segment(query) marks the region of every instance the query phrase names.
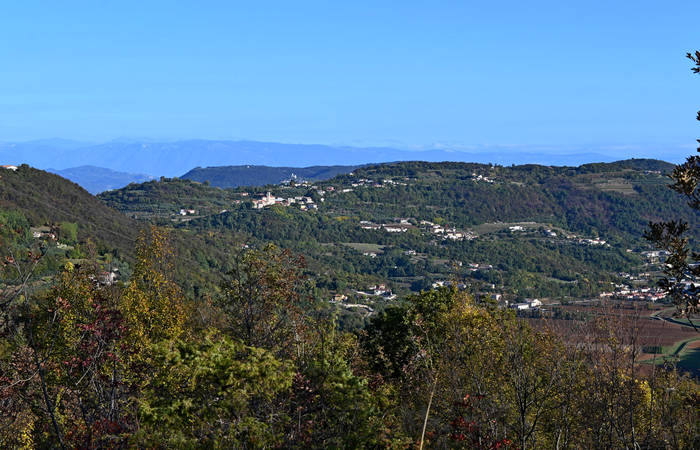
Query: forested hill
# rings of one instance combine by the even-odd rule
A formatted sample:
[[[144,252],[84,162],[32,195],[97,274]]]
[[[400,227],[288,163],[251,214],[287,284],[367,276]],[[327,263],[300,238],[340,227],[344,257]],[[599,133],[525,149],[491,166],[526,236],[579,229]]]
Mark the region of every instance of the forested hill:
[[[78,236],[82,239],[90,237],[97,244],[113,249],[130,252],[140,228],[143,224],[132,220],[123,214],[109,207],[77,184],[57,175],[30,167],[22,164],[16,171],[0,168],[0,209],[6,211],[15,211],[22,214],[33,227],[62,222],[74,223],[78,225]]]
[[[143,221],[138,221],[110,207],[75,183],[54,174],[23,165],[15,171],[0,168],[0,232],[4,224],[23,224],[48,233],[48,225],[58,225],[59,232],[58,241],[62,244],[68,244],[65,256],[74,261],[79,260],[86,255],[84,244],[88,241],[95,242],[99,256],[107,254],[117,258],[122,269],[126,268],[133,259],[136,242],[140,232],[149,226]],[[229,250],[237,241],[237,236],[229,232],[224,235],[213,233],[204,235],[196,234],[184,229],[178,230],[168,229],[169,241],[177,259],[172,276],[189,296],[204,286],[215,286],[218,282],[218,271],[223,265]],[[193,193],[197,189],[204,190],[210,194],[214,191],[225,192],[219,189],[207,188],[203,185],[188,181],[182,181],[193,188],[185,194],[198,199]],[[63,229],[70,229],[76,226],[76,234],[71,238],[61,235]],[[153,183],[138,186],[162,187],[169,183]]]
[[[573,232],[604,236],[624,236],[626,240],[641,238],[649,221],[657,221],[670,217],[678,217],[695,224],[698,220],[698,214],[670,189],[668,176],[674,165],[662,161],[645,159],[632,159],[610,163],[598,163],[572,167],[555,167],[535,165],[507,166],[455,163],[402,162],[393,164],[370,166],[356,170],[352,176],[342,175],[331,181],[351,189],[340,203],[357,209],[365,215],[380,215],[385,218],[409,216],[424,220],[439,216],[454,225],[466,227],[495,222],[531,221],[559,226]],[[357,181],[364,179],[374,181],[393,180],[401,183],[385,184],[386,189],[376,189],[372,183]]]
[[[317,181],[326,180],[340,174],[350,173],[359,166],[323,166],[301,167],[275,167],[255,165],[208,167],[204,168],[198,167],[189,171],[180,178],[201,182],[208,182],[213,186],[224,188],[244,186],[261,186],[269,184],[277,184],[283,181],[292,179],[301,180]]]
[[[623,237],[627,240],[640,239],[649,221],[658,221],[673,214],[694,224],[699,216],[667,187],[672,164],[657,160],[633,159],[619,162],[589,164],[577,167],[555,167],[535,165],[505,166],[448,162],[440,163],[418,162],[404,162],[365,166],[325,181],[297,186],[241,187],[237,189],[221,189],[183,179],[163,179],[140,184],[132,184],[121,189],[100,194],[100,198],[110,206],[138,218],[165,218],[177,214],[182,208],[194,211],[190,216],[200,217],[249,207],[254,196],[268,190],[283,198],[293,193],[319,198],[318,188],[336,187],[335,191],[318,204],[319,213],[349,216],[364,220],[388,221],[398,217],[432,221],[437,218],[458,227],[472,227],[488,223],[529,221],[561,227],[569,231],[595,236]]]
[[[376,283],[390,281],[396,291],[419,290],[455,274],[522,296],[594,295],[607,288],[620,272],[642,271],[643,253],[653,247],[642,237],[649,222],[671,217],[687,220],[697,230],[698,214],[668,187],[671,164],[653,160],[631,160],[605,164],[592,164],[576,167],[554,167],[534,165],[510,166],[458,163],[404,162],[366,166],[321,182],[222,189],[184,179],[166,179],[133,185],[99,195],[107,204],[133,217],[177,228],[194,236],[214,236],[255,246],[271,242],[305,256],[318,287],[342,294]],[[254,201],[268,191],[275,199],[261,209],[253,209]],[[488,270],[474,272],[471,263]],[[203,247],[198,260],[209,253]]]

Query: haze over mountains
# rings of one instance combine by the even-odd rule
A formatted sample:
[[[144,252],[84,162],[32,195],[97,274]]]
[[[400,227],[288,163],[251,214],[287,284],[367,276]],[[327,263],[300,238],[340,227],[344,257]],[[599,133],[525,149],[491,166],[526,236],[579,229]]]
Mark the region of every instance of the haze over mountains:
[[[275,167],[246,165],[244,166],[223,166],[202,168],[198,167],[184,174],[181,178],[199,182],[208,182],[213,186],[223,188],[231,188],[243,186],[261,186],[271,184],[278,184],[284,181],[303,181],[322,181],[332,178],[337,175],[349,173],[361,166],[330,166],[294,167]]]
[[[78,184],[92,194],[96,194],[108,190],[117,189],[132,183],[141,183],[153,179],[150,175],[120,172],[100,167],[92,166],[81,166],[72,168],[59,170],[53,169],[47,169],[47,171],[61,176]]]
[[[535,163],[533,164],[574,166],[592,162],[609,162],[627,157],[649,157],[649,154],[622,154],[599,148],[576,150],[530,150],[526,148],[486,147],[469,150],[432,149],[428,150],[408,150],[386,147],[359,147],[220,140],[186,140],[170,142],[155,142],[143,140],[119,140],[98,144],[58,139],[49,139],[25,142],[0,143],[0,160],[4,164],[19,164],[26,163],[37,168],[60,170],[88,165],[131,174],[147,174],[153,176],[180,176],[196,167],[239,165],[259,165],[296,167],[346,165],[359,165],[372,163],[415,160],[435,162],[440,161],[491,163],[505,165]],[[673,162],[680,158],[674,152],[657,151],[655,157]]]

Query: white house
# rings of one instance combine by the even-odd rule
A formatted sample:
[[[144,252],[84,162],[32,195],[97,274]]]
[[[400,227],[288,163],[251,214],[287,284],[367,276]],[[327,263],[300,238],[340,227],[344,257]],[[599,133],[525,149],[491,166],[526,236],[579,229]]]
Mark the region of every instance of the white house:
[[[509,306],[512,308],[518,310],[526,310],[530,308],[530,307],[529,303],[515,303]]]
[[[542,304],[542,302],[538,299],[530,299],[526,300],[530,308],[537,308],[541,306]]]

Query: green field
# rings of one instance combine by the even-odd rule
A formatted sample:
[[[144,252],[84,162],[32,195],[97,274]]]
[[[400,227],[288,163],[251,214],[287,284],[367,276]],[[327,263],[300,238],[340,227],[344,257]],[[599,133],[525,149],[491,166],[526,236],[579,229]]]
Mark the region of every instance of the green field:
[[[689,348],[689,345],[694,342],[700,340],[700,336],[680,341],[671,346],[665,346],[661,348],[662,355],[655,358],[643,361],[648,364],[662,364],[672,358],[678,358],[677,364],[679,368],[691,371],[696,373],[700,372],[700,348]]]
[[[346,243],[341,243],[341,244],[363,253],[367,252],[378,253],[383,253],[383,251],[386,246],[382,245],[367,243],[355,243],[350,242]]]

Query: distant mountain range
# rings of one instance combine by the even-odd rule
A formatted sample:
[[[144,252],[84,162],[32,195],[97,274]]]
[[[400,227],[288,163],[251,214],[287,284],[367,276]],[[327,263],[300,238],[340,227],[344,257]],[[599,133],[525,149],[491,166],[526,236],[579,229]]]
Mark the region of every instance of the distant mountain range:
[[[438,149],[415,151],[384,147],[357,147],[218,140],[185,140],[173,142],[160,142],[120,140],[99,144],[52,139],[17,143],[0,143],[0,164],[19,164],[26,163],[36,168],[61,170],[81,166],[96,166],[130,174],[148,174],[154,176],[180,176],[195,167],[248,165],[260,165],[280,167],[304,167],[313,166],[360,165],[371,163],[418,160],[434,162],[441,161],[492,163],[503,165],[533,164],[574,166],[592,162],[609,162],[620,159],[620,155],[595,148],[591,151],[570,152],[540,151],[502,147],[490,147],[467,151],[460,150]],[[681,155],[657,152],[668,155],[666,159],[676,161]]]
[[[278,184],[283,181],[293,179],[298,180],[321,181],[329,179],[341,174],[349,173],[361,166],[316,166],[300,168],[290,167],[276,167],[248,165],[244,166],[227,166],[202,168],[198,167],[186,173],[181,178],[202,182],[209,182],[213,187],[230,188],[242,186],[259,186],[271,184]]]
[[[141,183],[153,179],[153,176],[142,174],[132,174],[94,166],[82,166],[61,170],[47,169],[47,171],[61,176],[78,184],[92,194],[97,194],[109,190],[121,188],[131,183]]]

